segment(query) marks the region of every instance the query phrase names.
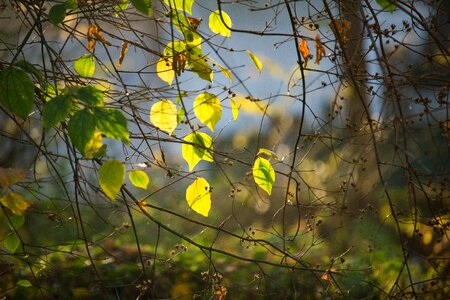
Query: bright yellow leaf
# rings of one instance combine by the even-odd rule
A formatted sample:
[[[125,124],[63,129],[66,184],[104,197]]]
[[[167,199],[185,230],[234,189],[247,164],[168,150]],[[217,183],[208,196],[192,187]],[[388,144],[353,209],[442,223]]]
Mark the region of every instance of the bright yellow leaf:
[[[250,57],[260,73],[261,73],[263,66],[263,65],[258,57],[250,51],[248,50],[246,50],[246,51]]]
[[[97,153],[101,150],[103,145],[102,140],[102,135],[100,131],[96,131],[91,139],[85,146],[84,152],[84,156],[89,159],[91,159],[95,157]]]
[[[161,58],[158,62],[156,66],[156,71],[158,75],[159,78],[170,85],[172,85],[173,80],[175,77],[175,72],[173,69],[172,64],[167,60],[169,59]]]
[[[232,23],[231,19],[228,14],[223,11],[215,10],[210,14],[209,19],[209,27],[211,31],[217,34],[219,34],[223,36],[229,37],[231,36],[231,32],[230,28],[232,27]]]
[[[204,133],[198,132],[193,132],[185,137],[184,142],[182,146],[182,155],[185,160],[189,166],[189,171],[191,171],[199,161],[203,160],[211,162],[213,161],[213,157],[210,151],[213,149],[212,144],[212,138],[208,135]]]
[[[150,120],[155,126],[171,135],[177,126],[177,114],[178,114],[176,106],[172,101],[168,100],[163,100],[153,104],[151,108],[150,115]]]
[[[267,155],[274,158],[275,160],[280,161],[280,159],[278,155],[274,152],[268,149],[264,148],[260,148],[257,154],[257,156],[262,155],[262,154]]]
[[[206,125],[214,132],[214,128],[217,123],[220,119],[222,115],[222,106],[218,97],[210,93],[206,92],[197,96],[194,102],[194,112],[197,117],[200,121]]]
[[[15,192],[11,192],[11,193],[4,194],[0,199],[0,203],[4,206],[8,208],[11,212],[17,215],[23,215],[28,208],[31,204],[31,202],[23,197],[21,194]]]
[[[270,195],[272,190],[273,184],[275,180],[275,172],[272,166],[268,160],[260,157],[256,158],[252,171],[255,183],[264,190]]]
[[[235,100],[230,100],[232,113],[234,121],[236,121],[238,117],[239,113],[239,108]]]
[[[199,177],[187,188],[186,193],[186,199],[188,204],[191,209],[200,214],[206,217],[208,217],[211,205],[211,190],[210,186],[207,181],[203,177]]]

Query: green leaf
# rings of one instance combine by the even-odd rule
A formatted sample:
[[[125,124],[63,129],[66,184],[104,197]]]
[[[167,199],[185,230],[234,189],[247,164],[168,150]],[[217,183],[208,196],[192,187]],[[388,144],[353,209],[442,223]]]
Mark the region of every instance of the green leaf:
[[[132,184],[136,187],[144,189],[144,190],[147,189],[149,182],[149,178],[147,174],[144,171],[140,170],[134,170],[129,173],[129,178]]]
[[[166,58],[161,58],[156,65],[156,71],[159,78],[165,82],[167,82],[171,87],[174,77],[175,79],[175,72],[172,67],[172,63]]]
[[[257,154],[257,156],[262,155],[267,155],[273,158],[278,161],[280,161],[280,159],[278,155],[274,152],[268,149],[264,148],[260,148]]]
[[[14,253],[20,245],[20,240],[18,236],[14,233],[13,233],[3,240],[3,244],[6,249],[12,253]]]
[[[115,160],[109,160],[102,165],[99,170],[99,182],[100,186],[106,195],[112,200],[114,200],[119,192],[122,185],[125,179],[125,167],[121,161]]]
[[[272,190],[273,184],[275,180],[275,172],[272,166],[268,160],[260,157],[256,158],[252,171],[254,180],[258,186],[265,190],[270,196]]]
[[[73,144],[79,150],[81,154],[85,155],[85,149],[87,144],[93,137],[95,132],[96,126],[96,121],[94,115],[87,107],[76,113],[69,121],[68,126],[68,132]]]
[[[184,11],[189,14],[192,14],[192,7],[195,0],[164,0],[165,4],[169,6],[173,9],[180,10]]]
[[[211,153],[213,149],[212,144],[212,138],[208,135],[204,133],[198,132],[193,132],[185,137],[184,142],[182,146],[182,155],[189,167],[189,171],[191,171],[199,161],[203,160],[211,162],[213,161],[213,157]]]
[[[261,62],[257,56],[250,51],[248,50],[246,50],[246,51],[250,57],[260,73],[261,73],[263,66]]]
[[[31,202],[23,197],[22,195],[16,192],[13,192],[2,195],[0,199],[0,203],[7,208],[14,214],[17,215],[22,216],[29,207],[31,204]]]
[[[230,100],[232,113],[233,119],[235,121],[237,120],[239,113],[239,109],[238,105],[237,105],[235,100]]]
[[[208,81],[212,82],[213,78],[213,71],[206,61],[206,57],[198,47],[194,47],[196,48],[191,48],[186,52],[187,58],[187,62],[191,70],[195,73],[201,78]]]
[[[106,145],[103,145],[102,140],[102,135],[100,131],[95,131],[94,135],[93,136],[88,142],[85,146],[84,151],[84,156],[89,159],[98,158],[105,155],[106,153]]]
[[[33,108],[35,94],[33,82],[24,71],[11,67],[7,67],[0,71],[0,104],[5,107],[11,112],[24,119],[30,114]]]
[[[64,3],[64,4],[66,8],[66,9],[70,9],[74,10],[78,8],[78,1],[76,0],[66,0]]]
[[[45,98],[46,103],[52,99],[57,96],[57,91],[59,87],[52,84],[46,84],[45,87],[45,92],[44,90]]]
[[[186,193],[186,199],[188,204],[191,209],[200,214],[206,217],[208,217],[209,212],[211,207],[211,189],[209,184],[203,177],[199,177],[187,188]]]
[[[10,216],[9,218],[11,222],[11,225],[8,221],[8,227],[12,230],[17,230],[21,228],[24,225],[25,221],[25,217],[20,215],[12,215],[14,216]]]
[[[194,31],[190,23],[184,14],[174,10],[170,12],[170,16],[172,20],[173,23],[177,28],[183,35],[186,41],[188,46],[201,48],[202,39],[201,36]]]
[[[129,5],[128,1],[124,0],[126,1],[122,1],[122,3],[118,4],[114,7],[114,10],[117,16],[120,12],[121,12],[127,9]]]
[[[48,14],[49,20],[52,24],[57,25],[59,24],[65,19],[66,15],[66,5],[64,4],[56,4],[50,8],[50,10]]]
[[[20,60],[15,63],[16,64],[14,65],[19,67],[26,72],[33,75],[39,82],[42,88],[46,86],[44,78],[42,72],[39,70],[32,64],[24,60]]]
[[[152,4],[151,0],[131,0],[132,5],[140,12],[144,14],[145,15],[151,16],[153,12],[152,8]]]
[[[99,107],[103,106],[104,100],[104,95],[102,91],[93,86],[83,86],[79,87],[69,87],[68,90],[70,94],[77,98],[81,101],[90,106],[95,107]]]
[[[155,126],[171,135],[178,125],[177,120],[177,110],[176,106],[172,101],[168,100],[163,100],[153,104],[151,108],[150,115],[150,120]]]
[[[0,186],[2,190],[3,191],[7,190],[9,187],[22,180],[27,177],[27,172],[23,170],[19,169],[5,168],[0,167]]]
[[[181,124],[181,123],[183,120],[185,115],[185,111],[183,107],[180,107],[177,112],[177,124]]]
[[[232,23],[231,19],[227,13],[223,11],[215,10],[210,14],[209,19],[209,27],[211,31],[217,34],[219,34],[223,36],[229,37],[231,36],[231,32],[230,28],[232,27]],[[222,14],[222,18],[221,19],[220,13]],[[223,17],[223,22],[222,20]]]
[[[391,13],[395,11],[396,7],[396,0],[376,0],[376,1],[380,6],[383,9]]]
[[[95,116],[95,120],[96,126],[106,137],[114,139],[119,140],[127,144],[131,143],[130,142],[129,137],[129,133],[127,124],[127,120],[121,111],[115,109],[111,109],[95,107],[93,110]]]
[[[222,113],[222,106],[219,99],[216,95],[206,92],[197,96],[194,102],[194,112],[197,117],[200,121],[206,125],[213,131],[217,122],[221,119]]]
[[[85,77],[91,77],[94,75],[95,69],[95,61],[93,55],[89,54],[85,54],[78,58],[74,63],[74,69],[80,76]]]
[[[67,95],[62,95],[60,94],[45,104],[43,111],[44,127],[47,129],[51,128],[57,125],[67,117],[70,113],[72,109],[72,100],[71,96]]]
[[[27,288],[28,287],[32,287],[32,285],[30,281],[25,279],[21,279],[23,280],[19,280],[16,284],[18,286]]]

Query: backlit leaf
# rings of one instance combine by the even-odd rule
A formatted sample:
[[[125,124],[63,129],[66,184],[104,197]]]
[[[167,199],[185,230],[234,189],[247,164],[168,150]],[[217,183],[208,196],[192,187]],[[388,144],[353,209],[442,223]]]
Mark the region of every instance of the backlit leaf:
[[[114,200],[119,192],[122,185],[125,179],[125,167],[121,161],[115,160],[109,160],[104,163],[100,168],[98,172],[99,172],[99,182],[100,186],[106,195],[112,200]]]
[[[215,10],[210,14],[209,19],[209,27],[211,31],[217,34],[219,34],[223,36],[229,37],[231,36],[231,32],[230,28],[232,27],[232,23],[231,19],[227,13],[223,11]]]
[[[136,187],[144,189],[144,190],[147,189],[149,182],[149,178],[147,174],[144,171],[140,170],[134,170],[129,173],[129,178],[132,184]]]
[[[128,51],[128,41],[124,40],[122,43],[122,46],[118,62],[117,64],[117,68],[120,68],[126,55]]]
[[[308,41],[305,39],[301,39],[299,43],[299,51],[301,54],[304,60],[304,65],[306,68],[309,58],[310,51],[308,45]]]
[[[187,56],[187,62],[191,70],[195,73],[201,78],[208,81],[212,82],[213,78],[213,71],[210,65],[206,62],[207,58],[198,47],[195,47],[186,52]]]
[[[14,253],[20,245],[20,240],[18,236],[14,233],[13,233],[3,240],[3,244],[6,249],[12,253]]]
[[[238,117],[239,113],[239,108],[237,104],[236,105],[236,101],[232,100],[230,100],[232,113],[233,117],[233,120],[236,121]]]
[[[87,109],[89,108],[84,108],[71,117],[68,123],[68,132],[72,142],[79,151],[84,155],[85,148],[87,144],[93,137],[95,132],[96,126],[95,117],[92,112]]]
[[[121,110],[96,107],[93,110],[95,117],[95,122],[97,129],[101,131],[106,137],[118,140],[128,144],[130,143],[129,137],[129,133],[126,119]]]
[[[95,61],[93,55],[89,54],[85,54],[78,58],[74,63],[74,69],[80,76],[85,77],[91,77],[94,75],[95,69]]]
[[[376,1],[380,6],[383,9],[391,13],[395,11],[396,7],[396,5],[395,5],[397,1],[395,0],[376,0]]]
[[[165,3],[173,9],[180,10],[184,11],[189,14],[192,14],[192,7],[195,0],[164,0]]]
[[[69,94],[77,98],[81,101],[88,105],[93,107],[97,106],[98,107],[103,106],[104,99],[104,95],[102,91],[93,86],[78,86],[76,87],[70,87],[68,88]]]
[[[185,115],[185,111],[183,107],[180,107],[177,112],[177,124],[181,124],[181,123],[183,120]]]
[[[24,71],[11,67],[6,67],[0,71],[0,104],[5,107],[14,114],[24,119],[31,113],[34,103],[35,92],[33,83],[26,73]]]
[[[10,216],[9,218],[11,222],[10,224],[8,221],[8,227],[12,230],[17,230],[21,228],[24,225],[25,221],[25,217],[22,215],[12,215],[14,216]]]
[[[26,287],[24,288],[31,287],[32,287],[32,285],[30,281],[25,279],[21,279],[23,280],[19,280],[16,284],[17,286]]]
[[[194,102],[194,112],[197,117],[200,121],[206,125],[213,131],[217,122],[221,119],[222,113],[222,107],[221,103],[219,99],[216,95],[206,92],[197,96]]]
[[[254,180],[257,185],[264,190],[270,195],[272,190],[273,184],[275,180],[275,172],[272,166],[268,160],[260,157],[257,157],[253,166],[252,172]]]
[[[263,66],[261,62],[257,56],[250,51],[248,50],[246,51],[250,57],[260,73],[261,73]]]
[[[280,161],[280,159],[278,155],[274,152],[268,149],[264,148],[260,148],[257,154],[257,156],[262,155],[267,155],[273,158],[278,161]]]
[[[156,71],[159,78],[170,85],[172,85],[173,80],[175,77],[175,72],[172,67],[172,65],[167,59],[161,58],[158,62],[156,66]]]
[[[132,4],[137,10],[145,15],[151,16],[153,12],[152,7],[152,1],[150,0],[130,0],[130,1]]]
[[[66,5],[64,4],[56,4],[50,8],[48,15],[49,20],[52,24],[57,25],[59,24],[65,19],[66,15]]]
[[[317,34],[315,38],[316,56],[315,64],[319,64],[321,60],[326,54],[325,49],[322,43],[321,44],[321,39],[319,34]]]
[[[200,214],[206,217],[208,217],[209,212],[211,207],[211,189],[209,184],[203,177],[199,177],[187,188],[186,193],[186,199],[188,204],[191,209]]]
[[[106,150],[106,145],[103,145],[102,140],[102,135],[100,131],[96,131],[93,136],[87,143],[84,149],[84,156],[89,159],[92,159],[100,156],[103,154],[103,150]]]
[[[201,48],[202,39],[200,35],[195,32],[196,27],[194,28],[191,21],[189,20],[202,20],[200,19],[190,18],[186,17],[183,13],[173,10],[170,15],[172,22],[176,27],[183,35],[187,44],[191,47],[197,47]],[[195,27],[199,25],[194,25]]]
[[[16,192],[10,192],[12,193],[8,193],[1,196],[0,201],[1,204],[6,207],[13,213],[20,216],[23,215],[28,208],[31,204],[31,202],[23,197],[22,195]]]
[[[185,137],[184,142],[182,146],[182,155],[185,160],[189,166],[189,171],[192,171],[193,169],[199,161],[203,160],[211,162],[214,161],[210,150],[213,150],[212,143],[212,138],[208,135],[204,133],[198,132],[193,132]]]
[[[0,186],[3,191],[4,191],[16,183],[27,177],[27,172],[23,170],[18,169],[6,168],[1,168],[0,166]]]
[[[117,4],[114,8],[114,9],[116,16],[118,16],[120,12],[121,12],[128,8],[129,4],[127,0],[123,0],[125,1],[121,1],[121,3]]]
[[[178,125],[177,118],[177,110],[176,106],[172,101],[168,100],[163,100],[153,104],[151,108],[150,115],[150,120],[155,126],[171,135],[177,126]]]
[[[43,111],[44,128],[48,129],[57,125],[67,117],[70,113],[73,105],[71,96],[67,95],[60,94],[45,104]]]

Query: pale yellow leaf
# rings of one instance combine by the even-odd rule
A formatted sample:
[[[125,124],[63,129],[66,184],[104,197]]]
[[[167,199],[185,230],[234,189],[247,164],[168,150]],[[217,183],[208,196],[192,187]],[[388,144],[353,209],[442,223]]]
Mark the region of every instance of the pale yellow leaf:
[[[222,106],[217,96],[210,93],[206,92],[197,96],[194,102],[194,112],[198,119],[207,126],[214,132],[214,128],[217,123],[221,118],[222,114]]]
[[[172,85],[172,83],[175,77],[175,72],[173,69],[172,65],[167,58],[161,58],[158,62],[156,66],[156,71],[158,75],[158,76],[162,81],[166,82],[170,85]]]
[[[129,173],[129,178],[131,182],[134,186],[145,190],[146,189],[147,189],[149,182],[149,178],[147,174],[144,171],[140,170],[134,170]]]
[[[178,114],[176,105],[171,101],[166,99],[155,103],[152,105],[150,113],[150,120],[155,126],[171,135],[177,126],[177,114]]]
[[[212,144],[212,138],[208,135],[204,133],[198,132],[193,132],[185,137],[184,142],[182,146],[182,155],[189,167],[189,171],[191,171],[199,161],[203,160],[211,162],[213,161],[213,157],[211,153],[213,149]]]
[[[209,27],[211,31],[217,34],[219,34],[223,36],[229,37],[231,36],[231,32],[230,28],[232,27],[232,23],[231,19],[227,13],[223,11],[215,10],[210,14],[209,19]]]

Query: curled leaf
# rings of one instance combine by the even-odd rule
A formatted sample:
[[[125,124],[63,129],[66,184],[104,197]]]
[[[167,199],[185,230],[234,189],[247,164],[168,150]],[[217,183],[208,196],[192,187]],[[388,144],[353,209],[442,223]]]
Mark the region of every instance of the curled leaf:
[[[319,34],[317,34],[315,38],[316,56],[315,64],[319,64],[322,58],[326,55],[324,46],[323,45],[321,42],[321,39]]]
[[[120,68],[123,61],[128,51],[128,41],[124,40],[122,43],[122,46],[118,62],[117,67],[118,68]]]
[[[250,57],[260,73],[261,73],[263,66],[261,62],[257,56],[250,51],[248,50],[246,50],[246,51]]]
[[[310,51],[308,45],[308,41],[305,39],[301,39],[299,43],[299,50],[305,62],[304,65],[306,68],[309,58]]]

